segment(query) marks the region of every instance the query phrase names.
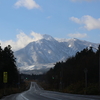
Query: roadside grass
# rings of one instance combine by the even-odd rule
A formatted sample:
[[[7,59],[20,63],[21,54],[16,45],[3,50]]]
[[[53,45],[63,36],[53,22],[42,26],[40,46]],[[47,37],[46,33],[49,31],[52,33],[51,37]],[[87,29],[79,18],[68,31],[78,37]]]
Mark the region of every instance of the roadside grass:
[[[76,94],[80,94],[93,95],[100,95],[99,88],[99,87],[98,83],[88,83],[88,85],[86,89],[85,86],[84,82],[79,82],[75,83],[63,88],[62,90],[53,88],[52,85],[50,85],[44,82],[37,82],[40,86],[44,88],[44,90],[54,91],[66,93]]]
[[[20,86],[13,87],[9,87],[1,89],[0,90],[0,99],[4,96],[10,95],[13,94],[20,93],[29,89],[30,85],[30,81],[25,81],[25,83],[20,85]]]
[[[50,86],[49,88],[49,85],[44,82],[41,82],[37,81],[37,84],[41,86],[44,90],[49,90]]]
[[[89,83],[87,87],[88,88],[85,88],[85,84],[83,84],[79,82],[80,83],[72,84],[70,85],[63,90],[63,92],[68,93],[77,94],[81,94],[94,95],[100,95],[99,90],[98,84],[96,83]]]

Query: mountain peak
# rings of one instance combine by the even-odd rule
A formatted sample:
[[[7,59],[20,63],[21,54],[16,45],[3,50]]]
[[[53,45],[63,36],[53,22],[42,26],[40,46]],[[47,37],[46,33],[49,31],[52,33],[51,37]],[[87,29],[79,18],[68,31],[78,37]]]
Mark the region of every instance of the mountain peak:
[[[78,40],[80,40],[76,38],[73,38],[69,39],[69,41],[73,41],[73,42]]]
[[[37,41],[42,39],[49,40],[53,40],[55,39],[51,36],[46,34],[40,34],[33,32],[30,34],[34,37],[34,41]]]
[[[59,42],[67,42],[71,41],[74,42],[80,39],[74,38],[70,39],[58,38],[54,38]]]
[[[54,38],[52,36],[45,34],[41,36],[43,36],[43,39],[50,40],[54,40]]]

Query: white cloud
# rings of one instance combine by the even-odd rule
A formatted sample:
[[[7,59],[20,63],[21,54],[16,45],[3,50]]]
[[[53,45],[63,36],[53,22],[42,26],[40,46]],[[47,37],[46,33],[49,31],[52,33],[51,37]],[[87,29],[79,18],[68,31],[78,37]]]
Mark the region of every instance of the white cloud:
[[[81,24],[81,20],[77,18],[73,17],[70,18],[70,19],[75,22]]]
[[[34,42],[35,41],[39,40],[43,38],[43,35],[42,35],[38,33],[36,33],[32,31],[31,36],[35,37],[34,38]]]
[[[2,47],[6,47],[7,45],[11,45],[13,51],[14,50],[15,51],[20,49],[24,47],[31,42],[38,40],[42,38],[42,35],[34,32],[31,32],[29,36],[24,33],[25,32],[19,32],[21,33],[17,35],[16,38],[18,40],[14,41],[12,40],[4,41],[0,41]]]
[[[85,32],[84,34],[80,33],[76,32],[78,33],[72,33],[68,34],[69,37],[74,38],[82,38],[87,37],[87,34]]]
[[[26,7],[27,9],[40,8],[40,6],[33,0],[19,0],[15,3],[15,7],[19,8],[20,7]]]
[[[47,19],[53,18],[52,17],[52,16],[48,16]]]
[[[79,24],[83,24],[85,26],[83,27],[87,29],[87,30],[100,29],[100,18],[98,19],[96,19],[88,15],[84,16],[83,17],[79,19],[80,18],[71,17],[70,19],[75,22]]]

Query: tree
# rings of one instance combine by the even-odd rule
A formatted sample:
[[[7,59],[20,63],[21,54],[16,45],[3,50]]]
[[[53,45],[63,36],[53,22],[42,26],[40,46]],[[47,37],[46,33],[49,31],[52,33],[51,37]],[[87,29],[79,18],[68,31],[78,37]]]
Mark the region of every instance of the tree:
[[[2,53],[3,51],[0,45],[0,87],[2,87],[3,81],[3,73],[2,75],[3,71],[3,54]]]
[[[19,74],[17,69],[16,62],[16,57],[15,59],[12,49],[11,51],[11,47],[9,44],[8,46],[4,48],[4,49],[3,51],[0,46],[0,65],[1,70],[0,70],[2,75],[1,75],[3,78],[2,74],[3,76],[3,72],[7,72],[8,74],[8,82],[6,83],[11,84],[13,83],[14,84],[18,82],[18,74]],[[2,81],[3,83],[3,80]]]
[[[88,74],[87,72],[88,78],[88,83],[92,83],[90,84],[94,83],[92,84],[98,83],[98,81],[99,77],[98,79],[99,74],[98,69],[99,71],[99,57],[100,45],[98,48],[98,51],[95,53],[92,48],[86,48],[81,51],[76,53],[76,55],[67,59],[66,62],[57,62],[54,67],[55,68],[50,69],[46,74],[47,79],[49,84],[51,85],[49,86],[54,86],[56,83],[56,87],[55,87],[56,89],[59,88],[59,84],[61,81],[64,85],[62,86],[65,88],[71,85],[72,84],[77,84],[78,82],[83,84],[84,86],[85,77],[84,73],[84,69],[87,68],[88,70]],[[54,79],[52,80],[51,76],[52,77],[53,75]],[[85,86],[81,87],[84,88],[84,87]]]

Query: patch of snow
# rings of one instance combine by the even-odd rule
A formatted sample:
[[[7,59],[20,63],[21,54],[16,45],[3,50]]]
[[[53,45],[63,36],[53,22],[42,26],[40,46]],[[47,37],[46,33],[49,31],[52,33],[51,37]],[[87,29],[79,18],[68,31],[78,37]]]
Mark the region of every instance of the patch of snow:
[[[67,46],[70,47],[71,47],[71,45]]]
[[[51,52],[52,51],[48,50],[48,53],[51,54]]]

